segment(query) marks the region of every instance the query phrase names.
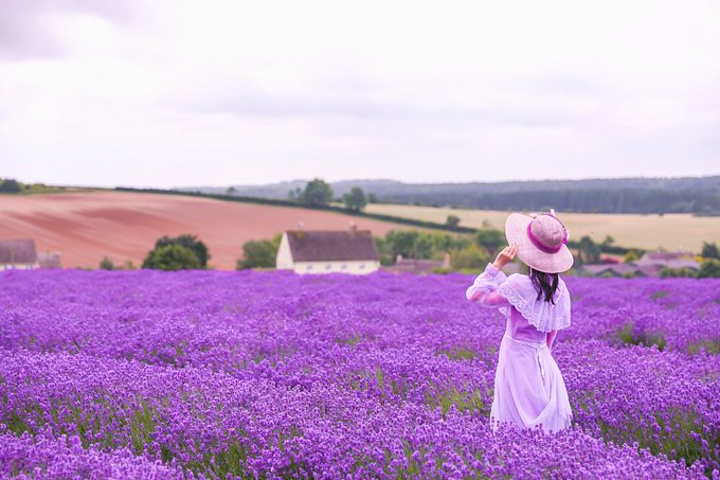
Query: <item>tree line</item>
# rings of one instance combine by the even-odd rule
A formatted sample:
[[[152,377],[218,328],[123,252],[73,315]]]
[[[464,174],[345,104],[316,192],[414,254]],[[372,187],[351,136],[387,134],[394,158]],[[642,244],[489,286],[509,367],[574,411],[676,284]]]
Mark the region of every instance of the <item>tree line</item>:
[[[472,235],[461,235],[439,232],[426,232],[415,230],[392,230],[381,236],[374,237],[382,266],[394,265],[398,258],[437,260],[443,260],[446,254],[450,254],[450,265],[447,271],[457,271],[467,273],[478,273],[507,243],[503,232],[486,225]],[[164,236],[158,239],[143,261],[141,268],[170,271],[208,268],[208,262],[211,257],[207,245],[194,235],[185,234],[175,237]],[[275,268],[277,254],[283,234],[277,234],[271,239],[251,240],[242,245],[243,257],[237,260],[235,269]],[[664,268],[660,277],[680,277],[715,278],[720,277],[720,253],[716,244],[704,242],[701,254],[702,262],[699,270]],[[578,243],[575,267],[588,263],[599,263],[601,251],[612,247],[614,240],[609,236],[598,245],[585,235]],[[112,270],[124,268],[116,265],[106,256],[100,263],[100,269]],[[640,257],[637,251],[629,250],[624,258],[627,263]],[[126,262],[124,269],[134,269],[132,262]]]

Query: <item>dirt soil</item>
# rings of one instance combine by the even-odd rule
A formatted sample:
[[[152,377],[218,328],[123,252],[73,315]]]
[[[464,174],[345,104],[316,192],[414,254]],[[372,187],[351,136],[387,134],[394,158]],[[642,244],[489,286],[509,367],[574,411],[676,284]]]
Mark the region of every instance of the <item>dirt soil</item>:
[[[348,229],[351,222],[355,222],[359,229],[370,229],[374,235],[384,235],[388,230],[409,228],[400,225],[344,215],[337,213],[287,207],[267,206],[184,196],[105,191],[14,196],[0,194],[0,238],[33,238],[38,252],[53,251],[60,253],[63,267],[97,267],[103,257],[107,256],[118,266],[131,259],[138,267],[159,236],[168,235],[195,234],[208,246],[211,257],[208,265],[224,270],[234,269],[238,258],[242,257],[242,243],[255,239],[268,239],[285,230],[297,228],[300,221],[307,230],[324,229]]]

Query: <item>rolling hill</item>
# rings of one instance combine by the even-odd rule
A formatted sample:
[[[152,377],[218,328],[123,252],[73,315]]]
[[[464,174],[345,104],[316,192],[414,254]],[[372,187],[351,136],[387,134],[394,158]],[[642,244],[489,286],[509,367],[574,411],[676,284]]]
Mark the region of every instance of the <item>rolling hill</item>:
[[[301,221],[306,229],[346,229],[352,221],[361,229],[369,229],[376,235],[384,235],[387,230],[409,228],[400,225],[324,211],[220,201],[207,198],[109,191],[96,191],[32,195],[0,195],[0,238],[34,238],[39,252],[50,250],[60,252],[63,267],[96,267],[106,254],[117,265],[131,259],[138,266],[158,238],[164,235],[195,234],[208,245],[211,254],[210,265],[225,270],[234,269],[236,260],[242,256],[242,244],[248,240],[270,238],[286,229],[295,229]]]

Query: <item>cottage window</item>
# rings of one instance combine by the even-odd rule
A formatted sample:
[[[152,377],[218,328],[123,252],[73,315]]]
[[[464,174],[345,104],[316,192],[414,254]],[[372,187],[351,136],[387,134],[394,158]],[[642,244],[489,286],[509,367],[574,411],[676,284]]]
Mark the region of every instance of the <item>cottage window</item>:
[[[306,270],[312,270],[313,266],[311,265],[307,265],[306,268]]]
[[[365,268],[365,264],[363,263],[361,263],[359,267],[360,270],[361,268],[361,270]]]
[[[331,264],[326,264],[325,268],[326,270],[330,270],[332,268]]]
[[[341,270],[346,270],[347,268],[347,264],[342,264],[341,266]]]

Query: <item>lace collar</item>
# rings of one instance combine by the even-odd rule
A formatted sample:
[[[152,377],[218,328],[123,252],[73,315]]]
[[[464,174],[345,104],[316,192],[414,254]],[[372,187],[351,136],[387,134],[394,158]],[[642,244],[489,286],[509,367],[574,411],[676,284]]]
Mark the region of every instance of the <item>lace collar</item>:
[[[497,289],[509,302],[513,306],[519,311],[524,318],[541,332],[548,332],[554,330],[559,330],[570,326],[571,320],[571,305],[569,293],[563,280],[559,278],[558,287],[554,297],[555,304],[541,300],[537,300],[537,292],[530,279],[527,275],[517,274],[511,274]],[[500,311],[507,316],[510,314],[510,307],[500,307]]]

